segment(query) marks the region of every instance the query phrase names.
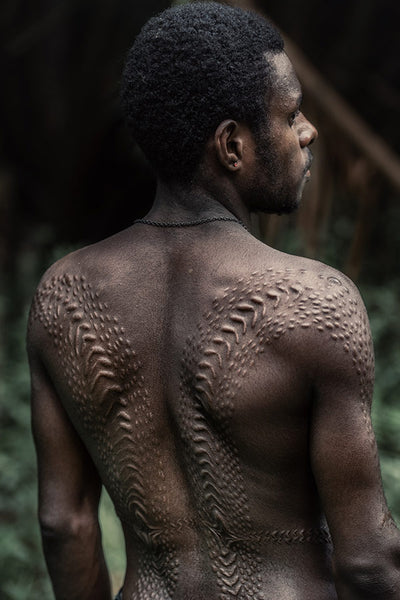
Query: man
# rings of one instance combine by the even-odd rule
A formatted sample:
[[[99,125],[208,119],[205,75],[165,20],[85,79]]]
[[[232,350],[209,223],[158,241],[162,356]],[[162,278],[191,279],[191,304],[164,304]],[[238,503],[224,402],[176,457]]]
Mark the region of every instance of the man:
[[[32,373],[33,428],[39,461],[39,511],[46,559],[57,599],[110,599],[97,515],[101,485],[107,488],[121,520],[126,541],[127,569],[122,594],[124,599],[185,600],[311,600],[400,599],[400,537],[385,504],[370,414],[373,380],[373,355],[367,318],[356,288],[345,276],[317,262],[283,254],[257,241],[249,231],[251,210],[284,213],[297,209],[312,161],[309,147],[318,133],[301,112],[301,88],[276,29],[256,15],[212,2],[172,8],[148,22],[133,46],[125,68],[122,98],[133,134],[156,170],[159,184],[151,213],[114,237],[74,253],[55,264],[44,276],[33,301],[28,342]]]

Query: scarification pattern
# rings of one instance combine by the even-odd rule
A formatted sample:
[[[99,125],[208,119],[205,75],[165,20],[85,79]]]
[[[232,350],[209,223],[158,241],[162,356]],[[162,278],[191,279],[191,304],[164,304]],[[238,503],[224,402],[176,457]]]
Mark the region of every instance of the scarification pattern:
[[[373,377],[373,357],[367,321],[347,288],[338,277],[319,275],[311,287],[305,270],[268,270],[264,273],[255,273],[246,281],[240,279],[235,287],[226,289],[222,297],[214,300],[211,311],[206,314],[195,335],[188,339],[182,361],[179,418],[188,471],[194,489],[201,520],[207,524],[206,533],[212,569],[215,573],[220,591],[220,600],[232,598],[261,599],[260,558],[257,545],[264,540],[279,543],[330,542],[329,532],[323,529],[274,531],[257,534],[253,526],[238,454],[230,434],[230,423],[235,407],[235,401],[243,380],[251,370],[259,353],[263,353],[265,346],[296,329],[315,329],[328,336],[352,357],[353,365],[359,377],[361,409],[371,443],[375,446],[369,411],[369,401]]]
[[[112,315],[108,306],[85,278],[66,274],[46,280],[38,289],[32,306],[30,322],[38,320],[53,340],[69,392],[68,409],[78,429],[84,431],[101,470],[102,478],[108,489],[121,519],[130,525],[135,536],[143,547],[138,586],[140,600],[172,598],[177,581],[178,565],[174,546],[166,526],[165,501],[166,488],[163,460],[154,429],[150,397],[142,373],[142,365],[117,317]],[[152,479],[150,485],[146,479],[148,456],[152,457]],[[149,493],[149,485],[154,486],[154,463],[157,476],[156,493]]]
[[[254,540],[258,543],[272,542],[279,544],[286,544],[291,545],[293,544],[312,543],[331,544],[331,538],[328,529],[322,527],[320,528],[294,529],[280,530],[266,531],[259,533],[255,533]]]
[[[222,419],[215,420],[212,430],[206,416],[211,407],[206,405],[212,401],[212,395],[202,394],[203,387],[208,380],[209,362],[205,361],[193,378],[192,373],[196,371],[196,365],[193,360],[205,342],[201,334],[199,345],[195,348],[190,342],[185,350],[181,383],[181,404],[180,411],[181,429],[187,450],[187,467],[195,489],[200,511],[200,523],[205,526],[206,541],[208,546],[212,569],[216,576],[221,593],[220,599],[236,597],[255,598],[254,590],[260,590],[261,582],[258,577],[258,560],[256,545],[247,541],[246,531],[249,527],[248,503],[242,482],[239,463],[236,457],[236,451],[226,435],[226,425]],[[234,386],[227,373],[222,379],[219,390],[223,400],[222,416],[231,409],[234,396]],[[233,530],[229,525],[228,514],[237,514],[237,527]],[[190,397],[193,386],[196,391],[193,403]]]

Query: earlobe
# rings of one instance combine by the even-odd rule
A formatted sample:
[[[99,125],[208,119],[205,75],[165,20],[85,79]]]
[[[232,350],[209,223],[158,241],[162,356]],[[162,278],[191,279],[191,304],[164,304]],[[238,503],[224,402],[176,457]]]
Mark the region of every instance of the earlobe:
[[[240,133],[240,128],[237,122],[233,120],[225,120],[219,124],[215,132],[214,141],[217,157],[221,165],[230,171],[237,171],[240,167],[242,159],[243,143]]]

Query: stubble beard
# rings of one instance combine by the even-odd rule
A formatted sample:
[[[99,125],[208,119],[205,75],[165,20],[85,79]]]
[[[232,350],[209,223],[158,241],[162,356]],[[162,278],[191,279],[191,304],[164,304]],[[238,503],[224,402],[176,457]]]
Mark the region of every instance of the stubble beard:
[[[305,182],[304,176],[295,189],[283,184],[278,185],[278,182],[285,182],[287,185],[288,175],[284,171],[282,164],[276,155],[271,149],[271,143],[269,139],[257,139],[256,154],[256,158],[259,169],[264,172],[263,178],[268,182],[268,186],[262,188],[259,182],[254,182],[252,199],[254,203],[256,210],[269,214],[287,215],[296,211],[299,207],[301,200]]]

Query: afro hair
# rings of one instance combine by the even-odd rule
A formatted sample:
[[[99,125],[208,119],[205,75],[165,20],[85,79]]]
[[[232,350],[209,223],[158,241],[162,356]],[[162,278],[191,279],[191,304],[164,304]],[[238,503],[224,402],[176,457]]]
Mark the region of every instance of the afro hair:
[[[195,2],[170,8],[146,23],[128,54],[122,80],[121,98],[129,129],[160,178],[167,180],[182,180],[192,176],[204,152],[205,145],[221,121],[229,118],[244,122],[256,132],[265,117],[266,101],[273,74],[264,53],[278,53],[283,51],[283,41],[279,33],[267,20],[252,12],[212,2]]]

